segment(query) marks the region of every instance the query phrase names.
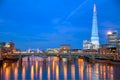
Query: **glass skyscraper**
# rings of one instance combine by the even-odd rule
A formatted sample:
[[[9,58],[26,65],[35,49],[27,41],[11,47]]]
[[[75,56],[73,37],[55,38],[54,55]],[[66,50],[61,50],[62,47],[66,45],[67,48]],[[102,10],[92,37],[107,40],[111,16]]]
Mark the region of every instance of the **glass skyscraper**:
[[[96,5],[94,3],[93,15],[92,28],[91,41],[91,42],[94,46],[93,49],[98,49],[99,47],[99,40],[98,29],[97,20],[97,16]]]

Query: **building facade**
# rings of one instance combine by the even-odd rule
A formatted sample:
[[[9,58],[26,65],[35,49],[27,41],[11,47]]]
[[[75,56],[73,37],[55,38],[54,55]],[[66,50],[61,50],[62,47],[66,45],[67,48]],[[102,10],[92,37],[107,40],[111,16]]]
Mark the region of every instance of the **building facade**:
[[[118,38],[118,32],[116,31],[114,31],[108,34],[108,44],[112,45],[110,46],[112,47],[116,47],[117,42]]]
[[[107,34],[108,43],[100,46],[100,53],[103,54],[112,54],[116,55],[120,54],[120,40],[118,36],[118,32],[117,31],[113,31],[111,32],[110,30]]]
[[[71,49],[70,52],[72,54],[76,54],[83,53],[83,50],[79,49]]]
[[[92,45],[91,41],[85,40],[83,42],[83,48],[84,50],[91,49],[92,49]]]
[[[118,51],[118,55],[120,55],[120,38],[118,38],[117,45],[118,50],[117,48]]]
[[[60,46],[60,53],[64,53],[62,54],[68,53],[69,50],[70,52],[70,45],[68,44],[64,44]]]
[[[110,44],[103,44],[105,45],[101,45],[100,48],[100,54],[116,54],[117,52],[117,51],[116,47],[112,46],[112,48]]]
[[[46,50],[47,54],[55,53],[53,54],[59,54],[60,49],[58,48],[49,48]]]

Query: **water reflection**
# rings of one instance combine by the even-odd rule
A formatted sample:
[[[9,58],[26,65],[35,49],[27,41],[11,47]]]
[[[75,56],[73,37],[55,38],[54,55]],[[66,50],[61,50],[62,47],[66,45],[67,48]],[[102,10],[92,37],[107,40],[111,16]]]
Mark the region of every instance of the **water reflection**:
[[[0,67],[0,79],[2,79],[2,69]]]
[[[59,80],[59,66],[60,65],[56,64],[56,80]]]
[[[5,80],[9,80],[10,78],[10,67],[6,67],[5,72]]]
[[[67,65],[65,65],[67,64],[63,65],[63,69],[64,75],[64,80],[67,80]]]
[[[50,80],[50,65],[48,65],[48,80]]]
[[[84,63],[83,59],[78,59],[78,63],[79,75],[79,79],[82,80],[83,80],[83,70],[84,66],[83,68],[84,64]]]
[[[15,80],[18,80],[18,68],[16,67],[15,66],[14,75]]]
[[[23,64],[22,73],[22,80],[25,80],[26,73],[26,69],[24,65]]]
[[[36,68],[36,78],[38,78],[38,60],[36,60],[36,66],[35,64]]]
[[[34,80],[34,66],[32,64],[31,69],[31,80]]]
[[[54,77],[55,73],[54,75],[55,69],[55,61],[52,61],[52,75],[53,79]]]
[[[7,63],[4,62],[2,66],[0,68],[0,80],[120,80],[120,69],[119,65],[115,65],[99,63],[94,63],[96,64],[89,63],[83,60],[84,59],[79,59],[74,62],[70,63],[66,61],[68,60],[64,58],[61,60],[57,57],[49,58],[51,57],[44,59],[46,62],[47,63],[43,63],[43,58],[35,57],[30,57],[30,59],[26,58],[28,57],[22,59],[22,63],[20,65],[19,62]]]
[[[73,65],[71,65],[71,72],[72,80],[75,80],[75,66]]]
[[[39,72],[40,76],[40,80],[42,80],[42,66],[40,66],[40,72],[39,70],[40,74]]]

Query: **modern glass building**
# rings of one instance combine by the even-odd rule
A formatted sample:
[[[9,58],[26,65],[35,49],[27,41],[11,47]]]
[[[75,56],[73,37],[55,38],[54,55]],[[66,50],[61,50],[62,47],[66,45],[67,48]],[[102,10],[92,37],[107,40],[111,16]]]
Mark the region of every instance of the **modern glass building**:
[[[118,32],[117,31],[113,31],[113,32],[110,33],[112,34],[108,34],[108,44],[113,45],[111,46],[116,46],[118,38]]]
[[[96,5],[94,3],[93,15],[92,28],[91,41],[91,42],[94,46],[93,50],[94,49],[98,49],[99,47],[99,39],[98,30],[97,17]]]

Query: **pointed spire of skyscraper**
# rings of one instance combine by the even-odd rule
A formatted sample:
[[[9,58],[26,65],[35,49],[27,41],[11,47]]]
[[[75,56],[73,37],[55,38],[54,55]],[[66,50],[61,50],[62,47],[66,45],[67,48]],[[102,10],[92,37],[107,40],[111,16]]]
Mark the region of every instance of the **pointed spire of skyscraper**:
[[[91,42],[94,46],[94,49],[98,49],[99,47],[99,40],[98,31],[97,18],[97,14],[96,5],[94,4],[93,12],[93,16],[92,27],[92,31],[91,38]]]
[[[93,9],[95,13],[96,11],[96,4],[94,4],[94,9]]]

